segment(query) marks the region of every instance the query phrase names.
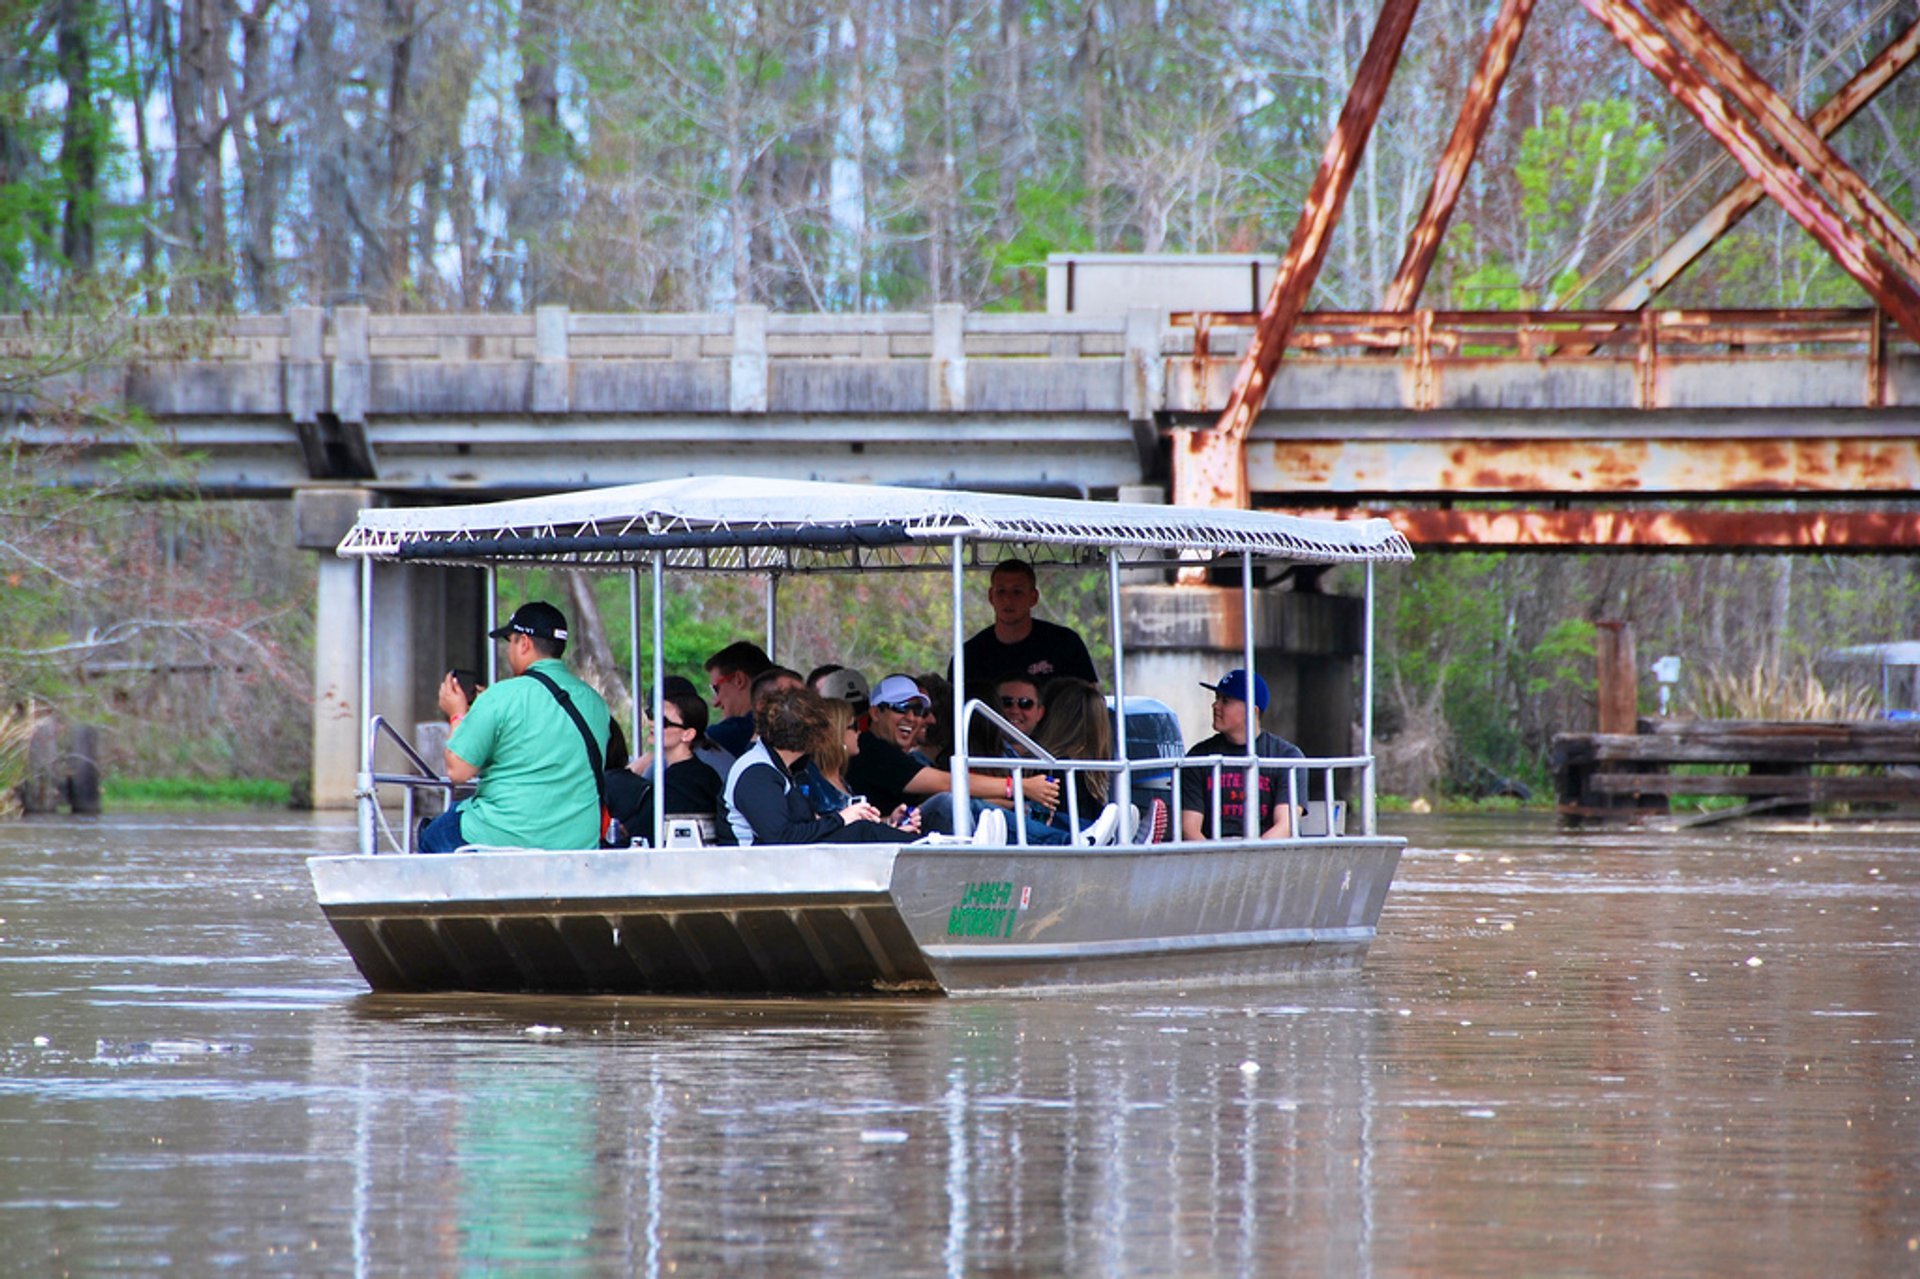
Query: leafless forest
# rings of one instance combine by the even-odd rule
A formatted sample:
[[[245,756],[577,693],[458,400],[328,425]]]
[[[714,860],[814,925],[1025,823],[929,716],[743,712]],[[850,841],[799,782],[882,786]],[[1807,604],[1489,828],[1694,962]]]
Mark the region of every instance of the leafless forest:
[[[0,304],[27,311],[74,300],[173,315],[356,303],[387,311],[522,311],[548,301],[591,310],[891,310],[955,300],[977,308],[1039,309],[1046,254],[1061,250],[1225,251],[1283,248],[1371,27],[1374,5],[1355,0],[1226,4],[1211,0],[872,0],[842,5],[286,0],[42,0],[0,12]],[[1797,673],[1823,645],[1902,637],[1917,626],[1913,564],[1887,559],[1431,556],[1393,586],[1385,721],[1402,732],[1406,789],[1536,771],[1547,734],[1588,724],[1592,621],[1632,619],[1645,657],[1677,651],[1694,671]],[[1423,303],[1461,307],[1598,305],[1737,175],[1689,116],[1572,0],[1540,0]],[[1374,306],[1392,275],[1496,7],[1492,0],[1426,0],[1313,299],[1322,307]],[[1706,0],[1698,7],[1805,113],[1918,16],[1913,0]],[[1865,297],[1794,224],[1763,205],[1674,286],[1673,301],[1725,305],[1862,304]],[[1920,72],[1898,79],[1834,139],[1837,149],[1911,222],[1920,185]],[[77,634],[99,625],[110,601],[85,585],[45,576],[0,538],[10,591],[49,591]],[[199,757],[235,771],[288,753],[229,746]],[[236,593],[257,572],[209,550]],[[17,699],[37,678],[16,662],[0,683]],[[236,522],[206,519],[194,534],[215,548]],[[158,535],[128,520],[127,538]]]

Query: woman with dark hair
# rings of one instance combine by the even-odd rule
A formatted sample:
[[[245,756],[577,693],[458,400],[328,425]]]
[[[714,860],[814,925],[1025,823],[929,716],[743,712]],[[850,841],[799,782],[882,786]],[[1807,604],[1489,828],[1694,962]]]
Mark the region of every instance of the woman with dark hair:
[[[887,825],[874,805],[860,799],[831,814],[817,814],[798,781],[803,760],[820,746],[833,727],[824,700],[807,687],[781,688],[762,697],[753,708],[758,738],[735,763],[725,783],[724,800],[729,823],[740,844],[802,844],[826,842],[911,842],[917,834]]]
[[[1109,760],[1115,757],[1112,721],[1104,697],[1093,683],[1064,676],[1049,682],[1044,691],[1045,712],[1034,733],[1034,741],[1057,760]],[[1106,823],[1101,836],[1110,833],[1118,817],[1106,818],[1112,786],[1112,773],[1080,769],[1072,774],[1081,833]],[[1059,829],[1068,829],[1068,813],[1063,807],[1049,821]]]
[[[663,720],[656,725],[647,707],[647,724],[652,748],[624,766],[610,750],[605,793],[609,813],[624,824],[630,832],[654,842],[652,791],[655,749],[661,751],[665,761],[665,812],[670,815],[695,815],[718,822],[721,776],[695,753],[707,722],[706,702],[689,688],[683,692],[663,688]]]

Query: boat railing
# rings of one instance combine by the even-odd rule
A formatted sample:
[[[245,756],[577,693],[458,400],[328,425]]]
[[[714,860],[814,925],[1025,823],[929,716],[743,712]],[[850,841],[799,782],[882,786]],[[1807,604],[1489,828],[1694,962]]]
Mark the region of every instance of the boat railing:
[[[1070,831],[1081,831],[1085,825],[1079,812],[1078,775],[1086,771],[1127,775],[1131,799],[1144,790],[1131,780],[1143,774],[1168,776],[1169,840],[1181,840],[1182,814],[1180,777],[1183,769],[1209,769],[1212,775],[1211,830],[1221,831],[1222,769],[1284,773],[1288,811],[1295,815],[1291,838],[1333,838],[1345,833],[1339,816],[1342,802],[1336,795],[1336,775],[1345,772],[1362,774],[1375,763],[1368,755],[1310,758],[1231,755],[1097,759],[1060,758],[1044,748],[984,702],[971,698],[964,706],[959,740],[966,741],[977,717],[999,730],[1002,741],[1023,753],[989,757],[968,755],[967,768],[1010,773],[1013,793],[1020,795],[1026,775],[1037,772],[1060,778],[1062,804],[1053,812],[1066,812]],[[1311,833],[1303,831],[1300,816],[1310,804],[1320,804],[1320,814]],[[1010,821],[1010,836],[1020,847],[1029,844],[1025,821]],[[1357,776],[1349,789],[1354,794],[1364,778]]]
[[[1342,771],[1362,773],[1373,766],[1373,757],[1364,755],[1332,757],[1284,757],[1246,755],[1185,756],[1176,762],[1171,799],[1171,823],[1177,840],[1183,816],[1179,770],[1211,770],[1211,793],[1210,829],[1218,833],[1222,828],[1222,771],[1229,768],[1237,771],[1256,770],[1256,777],[1248,778],[1242,790],[1250,790],[1257,782],[1257,773],[1284,772],[1288,811],[1294,818],[1292,837],[1297,838],[1333,838],[1344,833],[1337,817],[1340,802],[1336,797],[1335,776]],[[1308,804],[1316,802],[1323,804],[1324,828],[1303,835],[1298,820]]]
[[[447,804],[452,803],[461,786],[439,774],[384,716],[376,714],[369,719],[367,759],[378,759],[378,748],[382,740],[390,742],[414,768],[413,772],[371,772],[367,775],[369,804],[375,821],[396,853],[413,854],[416,831],[416,792],[422,789],[444,791]],[[381,785],[400,786],[402,798],[402,823],[398,835],[390,826],[378,797]]]

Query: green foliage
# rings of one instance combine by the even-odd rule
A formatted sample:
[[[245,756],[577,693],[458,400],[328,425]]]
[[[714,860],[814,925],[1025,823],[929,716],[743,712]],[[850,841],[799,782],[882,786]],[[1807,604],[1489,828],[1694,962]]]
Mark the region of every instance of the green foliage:
[[[1581,694],[1593,693],[1597,687],[1596,660],[1596,627],[1585,619],[1564,619],[1553,624],[1544,638],[1532,647],[1528,664],[1530,671],[1525,684],[1525,692],[1530,697],[1541,697],[1559,689],[1571,688]]]
[[[285,780],[257,778],[147,777],[143,778],[106,778],[102,780],[102,805],[109,811],[267,807],[286,808],[290,801],[290,785]]]
[[[1539,248],[1558,242],[1568,229],[1586,218],[1586,211],[1596,198],[1620,196],[1641,180],[1666,149],[1653,122],[1639,120],[1640,105],[1628,98],[1580,102],[1572,112],[1564,104],[1550,107],[1544,123],[1525,130],[1516,174],[1522,191],[1521,205],[1532,247]]]
[[[1049,253],[1083,251],[1095,247],[1084,219],[1086,192],[1064,169],[1038,181],[1022,177],[1017,181],[1013,201],[1016,230],[1006,240],[985,245],[990,280],[996,295],[993,310],[1045,310],[1045,267]]]

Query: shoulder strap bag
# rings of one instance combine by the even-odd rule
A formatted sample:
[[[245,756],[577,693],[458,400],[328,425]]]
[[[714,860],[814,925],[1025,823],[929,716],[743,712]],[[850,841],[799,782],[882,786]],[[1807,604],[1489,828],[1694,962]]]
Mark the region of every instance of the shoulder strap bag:
[[[619,847],[625,844],[625,830],[611,818],[606,804],[604,767],[601,751],[590,729],[568,693],[546,674],[530,669],[523,673],[533,678],[549,690],[562,708],[572,720],[582,737],[600,801],[600,838],[602,847]]]

